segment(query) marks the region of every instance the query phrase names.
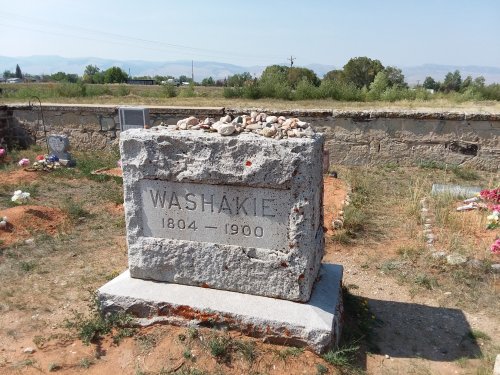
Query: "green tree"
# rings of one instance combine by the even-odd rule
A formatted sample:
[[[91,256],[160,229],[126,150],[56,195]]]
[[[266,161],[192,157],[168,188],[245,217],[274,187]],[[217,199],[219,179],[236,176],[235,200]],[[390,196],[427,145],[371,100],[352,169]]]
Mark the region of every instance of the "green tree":
[[[405,82],[405,78],[402,72],[402,70],[396,67],[391,66],[387,66],[384,70],[387,76],[388,81],[388,85],[391,87],[404,88],[408,88],[408,84]]]
[[[462,83],[462,81],[460,73],[457,69],[455,72],[451,73],[452,72],[448,72],[441,86],[441,90],[446,92],[455,91],[459,91]]]
[[[248,82],[253,81],[252,76],[249,72],[245,72],[241,74],[236,74],[228,77],[226,83],[228,87],[243,87],[246,82]]]
[[[86,83],[101,83],[100,71],[100,70],[97,66],[93,65],[87,65],[84,71],[83,77],[83,81]]]
[[[370,88],[368,93],[368,97],[373,100],[377,100],[381,98],[382,95],[391,85],[387,72],[384,69],[375,75],[374,81],[370,84]]]
[[[17,63],[16,65],[15,76],[17,78],[21,78],[19,79],[23,78],[23,75],[21,69]]]
[[[432,77],[428,76],[424,79],[423,86],[426,89],[438,91],[440,85],[438,81],[437,83]]]
[[[344,65],[343,70],[343,74],[347,82],[352,82],[357,88],[368,87],[372,83],[375,77],[378,73],[385,68],[379,60],[373,60],[367,57],[357,57],[351,59]]]
[[[5,78],[6,79],[15,77],[15,73],[13,73],[9,70],[5,70],[3,73],[3,78]]]
[[[203,87],[204,86],[214,86],[215,84],[215,83],[214,79],[210,76],[211,77],[205,78],[203,79],[201,83]]]
[[[328,72],[324,75],[323,80],[334,81],[343,82],[345,79],[344,74],[342,70],[333,70]]]
[[[315,72],[309,69],[300,67],[292,67],[288,69],[287,78],[288,82],[292,88],[296,88],[299,82],[306,81],[315,86],[319,86],[321,82],[315,73]]]
[[[58,72],[56,73],[55,73],[50,76],[51,80],[57,81],[60,82],[65,82],[76,83],[80,80],[77,74],[68,74],[64,72]]]
[[[113,66],[105,71],[104,74],[104,83],[123,83],[127,81],[128,77],[127,73],[124,72],[121,68]]]

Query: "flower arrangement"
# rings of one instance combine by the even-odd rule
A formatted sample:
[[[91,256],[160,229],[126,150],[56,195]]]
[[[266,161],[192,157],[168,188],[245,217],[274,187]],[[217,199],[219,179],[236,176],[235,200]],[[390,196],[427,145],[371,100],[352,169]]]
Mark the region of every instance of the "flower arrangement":
[[[37,155],[36,160],[33,164],[33,168],[36,170],[43,170],[45,171],[55,169],[59,167],[60,167],[59,159],[58,156],[54,155]]]
[[[485,189],[480,192],[480,196],[483,200],[490,201],[497,204],[500,203],[500,188],[495,188],[497,189],[490,189],[492,190]]]
[[[500,254],[500,238],[497,238],[493,243],[490,248],[491,252],[494,254]]]
[[[485,189],[480,192],[479,197],[488,204],[487,207],[491,212],[491,214],[487,216],[487,229],[495,229],[500,227],[500,188],[496,188],[494,189]],[[496,239],[490,247],[491,252],[494,254],[500,254],[500,238],[497,237]]]
[[[30,165],[30,160],[26,158],[22,158],[18,163],[18,165],[22,167],[26,167]]]
[[[29,200],[30,196],[30,193],[28,192],[23,192],[20,190],[16,190],[14,193],[13,197],[12,195],[11,201],[17,204],[21,204],[25,203]]]

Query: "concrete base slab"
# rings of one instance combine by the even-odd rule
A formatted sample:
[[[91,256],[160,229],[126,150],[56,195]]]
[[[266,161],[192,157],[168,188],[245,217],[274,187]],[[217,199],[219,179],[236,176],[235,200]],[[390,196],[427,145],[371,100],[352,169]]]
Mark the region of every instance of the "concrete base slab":
[[[240,331],[249,336],[263,338],[265,342],[306,347],[318,353],[338,344],[341,330],[341,319],[343,311],[341,284],[343,269],[340,265],[322,264],[318,280],[315,285],[310,300],[306,303],[301,303],[235,292],[131,278],[128,270],[100,288],[98,293],[102,314],[124,312],[135,316],[138,324],[145,325],[161,322],[187,326],[196,325],[223,327]]]

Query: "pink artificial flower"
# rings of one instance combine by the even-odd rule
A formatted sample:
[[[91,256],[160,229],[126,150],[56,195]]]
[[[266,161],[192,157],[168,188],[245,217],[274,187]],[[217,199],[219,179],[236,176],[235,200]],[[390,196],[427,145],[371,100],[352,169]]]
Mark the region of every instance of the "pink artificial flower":
[[[495,211],[500,212],[500,204],[497,204],[493,205],[489,206],[489,207],[491,211]]]
[[[6,154],[6,150],[4,148],[0,148],[0,157],[4,156]]]
[[[26,158],[21,159],[18,163],[20,165],[18,166],[25,167],[30,165],[30,160]]]
[[[500,188],[495,188],[497,189],[492,189],[490,190],[486,189],[480,192],[480,195],[482,199],[491,201],[495,203],[500,203]]]
[[[492,253],[495,254],[500,254],[500,238],[497,238],[493,243],[490,248]]]

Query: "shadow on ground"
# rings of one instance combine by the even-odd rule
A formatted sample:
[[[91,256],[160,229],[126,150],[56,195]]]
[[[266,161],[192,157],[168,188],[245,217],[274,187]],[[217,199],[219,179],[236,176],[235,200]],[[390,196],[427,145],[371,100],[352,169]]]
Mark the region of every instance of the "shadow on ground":
[[[391,357],[412,358],[420,358],[432,361],[454,361],[460,358],[478,358],[482,355],[480,348],[462,311],[457,309],[427,306],[418,304],[368,299],[368,304],[372,312],[378,319],[379,324],[374,329],[373,343],[377,346],[380,353]]]

